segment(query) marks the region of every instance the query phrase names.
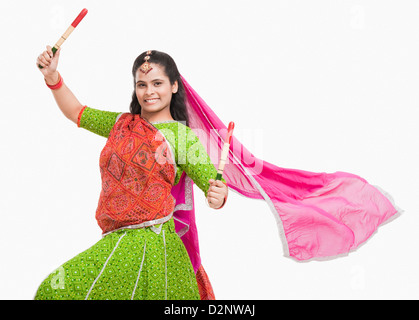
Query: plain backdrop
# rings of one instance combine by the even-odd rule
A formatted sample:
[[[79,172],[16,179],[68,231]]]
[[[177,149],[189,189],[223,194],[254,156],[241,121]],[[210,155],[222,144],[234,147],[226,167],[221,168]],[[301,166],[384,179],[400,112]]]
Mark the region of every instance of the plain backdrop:
[[[100,190],[99,155],[106,139],[79,128],[62,115],[35,64],[37,56],[49,45],[53,45],[83,8],[90,11],[62,47],[59,69],[66,83],[83,104],[103,110],[128,112],[133,88],[131,74],[132,63],[142,51],[154,49],[169,53],[175,60],[181,73],[225,123],[235,121],[235,136],[257,157],[281,167],[318,172],[344,171],[356,174],[389,192],[404,212],[399,218],[381,227],[367,243],[347,256],[329,261],[300,263],[284,256],[274,217],[265,201],[249,199],[231,191],[226,205],[220,212],[206,207],[204,194],[195,186],[195,202],[202,260],[219,299],[419,299],[418,215],[419,211],[419,130],[418,57],[419,1],[337,1],[220,0],[146,1],[0,1],[0,37],[1,41],[0,100],[1,109],[0,188],[0,299],[32,299],[39,285],[47,275],[68,260],[100,240],[101,232],[94,217]]]

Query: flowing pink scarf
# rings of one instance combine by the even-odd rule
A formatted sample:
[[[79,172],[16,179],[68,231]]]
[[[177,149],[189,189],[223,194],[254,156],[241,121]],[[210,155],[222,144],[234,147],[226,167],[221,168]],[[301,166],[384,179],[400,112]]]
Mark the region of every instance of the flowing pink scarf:
[[[355,249],[372,235],[380,225],[402,211],[394,205],[390,195],[380,188],[369,184],[366,180],[356,175],[344,172],[326,173],[317,173],[294,169],[282,168],[255,157],[233,136],[223,176],[230,188],[247,197],[265,200],[276,219],[283,246],[284,255],[300,260],[323,259],[346,254]],[[186,92],[190,128],[206,135],[203,144],[214,163],[218,163],[221,152],[228,129],[211,109],[182,77],[182,81]],[[184,243],[196,272],[201,263],[193,200],[192,180],[184,173],[179,183],[173,188],[172,193],[177,200],[174,216],[176,228]]]

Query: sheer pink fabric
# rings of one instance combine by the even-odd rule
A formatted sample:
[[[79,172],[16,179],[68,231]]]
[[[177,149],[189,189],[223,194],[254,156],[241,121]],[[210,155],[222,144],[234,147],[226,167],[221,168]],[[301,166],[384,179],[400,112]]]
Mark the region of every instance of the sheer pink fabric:
[[[347,172],[317,173],[294,169],[282,168],[255,157],[233,136],[223,176],[230,188],[247,197],[257,199],[264,199],[275,216],[283,244],[284,255],[300,260],[319,259],[345,254],[356,248],[370,237],[379,226],[398,212],[394,204],[378,189],[359,176]],[[182,77],[188,101],[189,125],[198,135],[216,167],[227,133],[227,128],[211,109]],[[198,237],[195,223],[192,192],[190,208],[185,210],[175,210],[174,214],[177,232],[189,225],[189,230],[182,237],[196,271],[200,264]],[[184,175],[172,192],[179,204],[186,203],[185,190],[192,186],[192,182],[187,185],[187,176]]]
[[[176,232],[181,238],[189,255],[192,264],[196,273],[201,264],[201,260],[199,250],[198,235],[195,220],[194,200],[193,191],[193,181],[183,172],[178,184],[172,187],[172,194],[176,200],[176,205],[174,211],[174,219]]]

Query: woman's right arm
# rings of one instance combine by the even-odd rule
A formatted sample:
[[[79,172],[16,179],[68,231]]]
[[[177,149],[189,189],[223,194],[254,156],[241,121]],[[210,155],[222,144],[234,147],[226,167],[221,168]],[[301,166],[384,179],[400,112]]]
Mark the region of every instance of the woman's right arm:
[[[58,106],[65,116],[72,121],[77,124],[78,116],[83,106],[78,100],[64,82],[60,88],[55,90],[51,90]],[[58,62],[60,54],[60,48],[53,56],[52,48],[49,46],[47,46],[47,50],[40,54],[37,60],[36,65],[40,65],[44,68],[38,68],[44,76],[45,82],[49,85],[54,85],[58,83],[60,79],[60,76],[57,70]]]

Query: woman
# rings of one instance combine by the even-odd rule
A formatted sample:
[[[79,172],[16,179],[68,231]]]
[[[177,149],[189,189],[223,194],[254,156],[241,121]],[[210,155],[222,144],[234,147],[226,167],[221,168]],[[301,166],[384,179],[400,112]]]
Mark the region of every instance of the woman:
[[[115,187],[115,181],[119,181],[128,170],[121,154],[130,152],[137,144],[128,139],[119,149],[119,158],[108,145],[125,137],[137,128],[129,122],[137,114],[147,117],[141,128],[157,128],[163,133],[178,156],[172,156],[176,163],[175,179],[171,191],[176,200],[176,206],[173,211],[176,233],[180,236],[189,256],[198,284],[201,299],[214,299],[210,284],[201,263],[194,217],[192,183],[191,177],[206,194],[209,205],[214,208],[219,208],[227,195],[227,189],[224,184],[210,179],[215,172],[208,155],[221,149],[227,135],[226,127],[213,111],[177,72],[172,77],[171,70],[162,62],[152,62],[161,55],[155,51],[143,53],[134,64],[133,73],[136,88],[131,105],[131,114],[102,112],[88,108],[80,110],[81,105],[67,116],[82,127],[110,138],[101,155],[102,192],[96,216],[105,234],[111,230],[108,248],[116,248],[121,238],[120,228],[128,227],[124,223],[136,225],[136,210],[126,210],[126,193]],[[284,255],[300,261],[322,260],[344,255],[356,249],[373,235],[379,226],[398,216],[403,211],[395,205],[390,195],[380,188],[370,184],[360,176],[348,172],[320,173],[280,167],[255,157],[233,136],[223,174],[229,188],[246,197],[265,200],[274,215],[282,241]],[[147,240],[141,248],[144,254],[139,254],[136,246],[135,256],[143,259],[131,269],[139,270],[134,292],[131,296],[137,298],[137,292],[142,292],[139,298],[155,298],[144,294],[148,285],[149,274],[159,274],[144,270],[143,262],[149,268],[151,257]],[[106,270],[112,270],[105,262],[99,262],[89,281],[84,273],[83,295],[90,285],[87,298],[102,298],[99,292],[108,290],[104,284]],[[160,258],[160,270],[167,270],[163,278],[165,285],[158,285],[170,291],[173,284],[169,263],[170,259]],[[59,280],[68,276],[68,283],[79,283],[69,276],[66,268],[58,269],[58,274],[50,275],[51,283],[59,287]],[[170,117],[164,103],[171,94],[171,105],[183,100],[183,89],[185,94],[187,114],[182,107],[170,108]],[[132,193],[140,187],[132,175],[123,185]],[[151,77],[162,65],[171,85],[163,83],[160,77]],[[42,66],[54,65],[49,53],[38,59]],[[206,143],[201,144],[195,133],[187,140],[189,128],[197,129]],[[51,89],[60,87],[59,75],[45,79],[50,84],[59,83]],[[148,163],[144,156],[140,162],[135,153],[130,159],[147,167]],[[157,162],[170,158],[170,153],[157,153]],[[160,231],[160,227],[152,226],[140,232]],[[108,249],[102,259],[108,258],[116,255]],[[166,201],[165,214],[171,212],[170,201]],[[185,125],[173,125],[172,119],[184,121]],[[127,212],[122,223],[118,219],[120,212]],[[163,224],[163,231],[169,227],[174,225],[169,221]],[[133,284],[126,281],[121,288],[132,288]],[[162,249],[168,243],[163,232]],[[170,181],[170,170],[166,171],[166,182]],[[93,253],[97,253],[100,247],[94,245]],[[204,181],[200,181],[199,175],[208,176]],[[156,217],[152,215],[146,221],[153,221]],[[193,282],[193,276],[188,276],[188,281]],[[83,265],[76,260],[73,265]],[[214,184],[221,189],[213,189]],[[89,252],[84,255],[90,258]]]
[[[187,189],[176,190],[175,185],[185,186],[191,178],[205,194],[209,206],[216,210],[224,206],[228,193],[226,182],[213,179],[217,172],[198,137],[188,126],[188,117],[185,101],[185,93],[179,72],[173,59],[165,53],[154,51],[143,52],[133,64],[134,90],[129,113],[101,111],[82,105],[65,84],[57,69],[60,49],[54,56],[49,45],[36,61],[59,107],[66,117],[81,127],[108,138],[100,157],[100,166],[102,186],[96,217],[104,237],[90,248],[65,263],[43,281],[36,294],[35,299],[214,299],[210,283],[200,262],[197,246],[185,248],[180,235],[187,239],[192,233],[192,239],[197,241],[194,221],[178,219],[179,224],[175,226],[173,212],[185,210],[177,201],[192,191],[190,181]]]

